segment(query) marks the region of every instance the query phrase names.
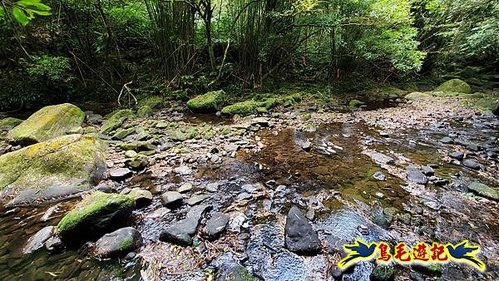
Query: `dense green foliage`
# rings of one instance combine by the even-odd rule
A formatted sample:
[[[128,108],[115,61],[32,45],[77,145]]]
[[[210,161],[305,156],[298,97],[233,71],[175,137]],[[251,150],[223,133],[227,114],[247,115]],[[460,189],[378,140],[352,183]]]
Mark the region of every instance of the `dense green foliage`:
[[[198,93],[225,88],[229,95],[244,88],[259,88],[288,81],[300,81],[339,84],[368,79],[387,82],[417,75],[423,67],[425,71],[448,70],[450,66],[461,70],[465,66],[485,65],[488,71],[495,70],[499,40],[496,31],[499,26],[499,4],[493,0],[459,1],[443,0],[250,0],[132,0],[128,1],[116,0],[1,0],[0,25],[0,109],[14,108],[22,104],[83,99],[106,101],[117,101],[119,96],[130,101],[127,105],[134,105],[131,96],[172,93],[177,97],[185,98],[185,92]]]

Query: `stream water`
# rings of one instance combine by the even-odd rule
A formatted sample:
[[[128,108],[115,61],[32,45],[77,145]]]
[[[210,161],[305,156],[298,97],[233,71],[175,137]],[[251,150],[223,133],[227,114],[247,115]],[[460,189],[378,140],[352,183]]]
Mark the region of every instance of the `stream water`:
[[[322,223],[320,227],[327,229],[331,213],[346,209],[353,204],[367,205],[376,200],[385,208],[394,208],[402,212],[412,206],[415,198],[414,191],[406,188],[405,180],[388,173],[363,152],[366,148],[393,155],[402,155],[416,164],[425,165],[433,163],[439,166],[435,173],[439,177],[454,182],[466,182],[477,180],[496,187],[499,175],[486,176],[442,160],[442,150],[448,149],[437,141],[448,133],[438,128],[429,128],[425,130],[401,130],[387,138],[379,137],[378,131],[361,122],[328,123],[309,130],[286,129],[278,131],[270,129],[261,131],[258,135],[265,146],[259,153],[242,152],[234,159],[226,160],[220,165],[199,167],[195,180],[197,184],[220,182],[230,183],[242,179],[253,182],[263,182],[274,181],[295,193],[294,197],[301,198],[316,210],[316,216]],[[21,252],[28,238],[46,225],[55,225],[74,201],[61,202],[56,211],[45,221],[41,221],[49,206],[9,209],[0,209],[0,280],[141,280],[142,263],[140,257],[113,261],[99,261],[87,255],[84,248],[51,253],[43,250],[27,255]],[[427,204],[430,200],[438,201],[438,205],[447,204],[447,212],[440,213],[439,224],[421,223],[420,229],[430,228],[442,235],[454,235],[458,231],[456,238],[474,237],[487,244],[485,255],[491,259],[497,259],[497,248],[499,241],[499,217],[496,204],[472,205],[461,197],[454,197],[457,187],[443,189],[432,186],[427,189],[436,195],[424,197],[419,204]],[[499,134],[499,125],[496,119],[476,119],[452,124],[453,129],[464,139],[484,145],[496,145]],[[151,206],[134,212],[135,225],[141,232],[147,244],[157,240],[157,235],[165,225],[145,217],[162,206],[156,198]],[[157,178],[141,174],[128,183],[128,187],[139,186],[151,187],[181,180],[173,178]],[[193,124],[210,123],[215,124],[231,122],[224,118],[189,115],[185,120]],[[213,199],[212,205],[228,206],[233,200],[228,192]],[[454,218],[459,212],[471,216],[478,216],[479,220],[466,224]],[[275,221],[276,216],[255,216],[252,225],[259,225]],[[374,180],[372,176],[377,171],[383,171],[387,179],[383,181]],[[307,140],[311,142],[313,149],[308,153],[301,148]],[[284,213],[291,204],[283,201],[277,212]],[[337,215],[336,221],[344,219],[346,225],[353,216]],[[487,162],[481,160],[483,165],[497,165],[497,162]],[[258,206],[263,206],[265,199],[256,199]],[[171,213],[162,218],[174,218]],[[281,272],[286,277],[293,272]]]

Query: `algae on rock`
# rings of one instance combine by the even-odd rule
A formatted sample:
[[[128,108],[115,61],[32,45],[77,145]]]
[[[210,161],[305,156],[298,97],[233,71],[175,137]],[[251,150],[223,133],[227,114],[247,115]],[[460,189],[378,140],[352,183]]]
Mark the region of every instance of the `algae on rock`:
[[[77,107],[66,102],[65,104],[55,105],[45,107],[39,110],[9,132],[7,137],[12,141],[19,143],[33,143],[42,142],[57,137],[62,136],[68,133],[76,131],[82,124],[85,117],[85,113]]]
[[[104,144],[94,135],[68,135],[29,146],[0,156],[0,200],[13,199],[8,205],[24,205],[33,203],[39,200],[48,200],[59,199],[64,196],[70,196],[91,189],[92,184],[96,184],[103,176],[105,170],[104,155]]]

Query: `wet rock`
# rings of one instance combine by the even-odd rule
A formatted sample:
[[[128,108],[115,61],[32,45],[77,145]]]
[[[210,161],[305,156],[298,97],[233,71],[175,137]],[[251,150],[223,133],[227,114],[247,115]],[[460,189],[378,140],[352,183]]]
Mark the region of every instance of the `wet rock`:
[[[26,147],[0,156],[0,201],[10,200],[8,206],[28,205],[36,201],[49,201],[56,200],[90,190],[104,177],[105,168],[104,155],[104,145],[97,137],[90,135],[78,135],[74,134],[53,139]]]
[[[449,157],[459,160],[462,160],[464,158],[464,154],[462,152],[454,151],[455,152],[451,152],[447,155],[449,155]]]
[[[468,168],[475,170],[479,170],[481,169],[481,165],[477,162],[471,159],[465,159],[464,161],[463,159],[462,165]]]
[[[285,243],[287,248],[292,251],[297,253],[304,254],[315,254],[320,252],[321,248],[320,241],[317,234],[313,229],[311,224],[308,220],[297,207],[292,207],[289,211],[287,216],[285,228]]]
[[[191,208],[187,214],[186,218],[174,224],[166,229],[161,233],[160,240],[177,244],[184,246],[192,245],[192,240],[189,236],[193,236],[196,232],[199,222],[204,212],[211,208],[207,205],[198,205]]]
[[[193,189],[193,185],[190,183],[185,183],[183,184],[179,187],[178,192],[183,193],[185,193],[191,191]]]
[[[45,244],[45,248],[49,251],[56,251],[61,249],[65,246],[59,236],[54,236],[56,235],[50,237],[50,238],[46,240]]]
[[[499,191],[495,188],[493,188],[487,185],[478,182],[474,182],[469,185],[468,186],[468,190],[469,190],[475,193],[480,196],[484,197],[497,201],[499,201]]]
[[[82,241],[88,241],[98,237],[103,233],[114,230],[116,226],[121,226],[131,214],[135,206],[135,201],[127,195],[119,194],[110,194],[97,191],[85,197],[82,201],[75,205],[62,219],[57,226],[57,230],[63,241],[70,244],[77,244]]]
[[[226,228],[229,221],[229,217],[226,214],[218,212],[214,212],[216,213],[213,213],[211,218],[206,222],[206,233],[208,237],[212,239],[218,237]]]
[[[193,206],[198,204],[202,202],[208,198],[210,196],[208,196],[204,194],[196,194],[192,196],[185,202],[189,205],[192,206]]]
[[[406,170],[407,175],[407,179],[411,182],[418,184],[422,184],[423,185],[427,183],[428,181],[427,177],[416,167],[412,166],[408,166]]]
[[[371,155],[371,158],[378,164],[389,164],[394,162],[394,159],[391,157],[385,155],[381,153],[375,153]]]
[[[119,257],[137,249],[141,246],[142,242],[142,238],[140,233],[135,229],[131,227],[125,227],[104,235],[96,242],[94,251],[94,255],[100,258],[108,258]]]
[[[64,104],[49,106],[43,108],[36,112],[27,119],[10,131],[7,136],[8,139],[17,143],[36,143],[46,141],[58,137],[60,137],[68,133],[76,131],[82,124],[85,117],[85,113],[77,107],[71,104],[67,103]]]
[[[213,261],[212,265],[216,267],[217,271],[216,280],[223,281],[256,281],[257,279],[252,276],[245,267],[240,264],[237,259],[232,253],[223,253]]]
[[[161,195],[161,197],[163,205],[169,208],[176,208],[183,204],[183,197],[181,193],[173,191],[167,191]]]
[[[384,181],[386,178],[385,174],[380,171],[377,171],[377,172],[373,174],[373,178],[380,181]]]
[[[243,225],[248,219],[243,213],[239,212],[235,212],[230,214],[229,226],[228,229],[233,232],[237,233],[241,232],[241,229]]]
[[[22,254],[29,254],[34,252],[42,248],[47,240],[55,233],[55,227],[53,226],[48,226],[43,228],[34,234],[33,236],[28,239],[27,243],[23,248],[22,252],[24,253]]]
[[[453,141],[452,138],[448,137],[443,137],[440,141],[441,143],[446,144],[452,144]]]
[[[151,192],[150,191],[138,188],[134,188],[128,193],[128,197],[129,196],[135,200],[136,208],[142,208],[147,206],[151,204],[152,202],[153,196]]]
[[[187,166],[181,166],[179,167],[178,167],[174,169],[174,173],[181,175],[190,175],[192,173],[192,169]]]
[[[126,168],[118,168],[116,169],[111,169],[109,172],[111,179],[116,180],[122,180],[127,178],[131,176],[133,173],[130,169]]]

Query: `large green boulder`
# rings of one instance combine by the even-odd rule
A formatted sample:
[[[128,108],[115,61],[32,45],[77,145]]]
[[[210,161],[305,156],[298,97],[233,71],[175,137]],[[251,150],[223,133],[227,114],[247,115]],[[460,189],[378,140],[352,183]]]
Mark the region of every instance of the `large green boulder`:
[[[128,217],[130,216],[135,206],[135,200],[130,196],[122,194],[111,194],[97,191],[85,197],[81,202],[80,202],[73,207],[62,219],[57,226],[57,231],[63,241],[69,244],[75,244],[96,239],[104,234],[115,230],[125,225]]]
[[[105,171],[104,152],[105,148],[103,143],[93,135],[78,135],[74,134],[61,137],[29,146],[0,156],[0,202],[13,206],[34,204],[43,201],[57,200],[69,196],[91,189],[93,184],[97,184],[102,178]]]
[[[443,92],[471,94],[472,90],[469,84],[462,80],[458,79],[452,79],[450,80],[445,82],[435,89],[436,92]]]
[[[23,120],[11,117],[6,117],[8,118],[1,119],[0,122],[0,131],[8,131],[12,129],[17,126],[23,122]]]
[[[223,105],[224,101],[225,93],[222,89],[218,91],[212,91],[207,93],[203,95],[196,96],[195,98],[191,99],[187,102],[187,105],[190,110],[194,112],[212,112],[217,110]]]
[[[66,102],[65,104],[55,105],[45,107],[39,110],[9,132],[7,136],[10,140],[19,143],[34,143],[41,142],[64,135],[68,133],[76,131],[83,123],[85,116],[84,112],[77,107]]]
[[[106,115],[107,119],[103,122],[101,129],[101,133],[106,134],[108,134],[113,131],[121,127],[121,126],[126,120],[135,116],[132,110],[126,109],[122,110],[119,110],[112,113],[107,116]]]

